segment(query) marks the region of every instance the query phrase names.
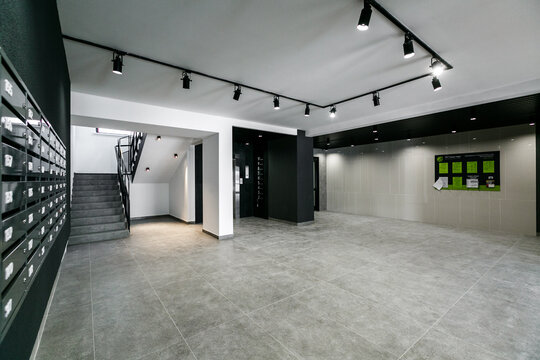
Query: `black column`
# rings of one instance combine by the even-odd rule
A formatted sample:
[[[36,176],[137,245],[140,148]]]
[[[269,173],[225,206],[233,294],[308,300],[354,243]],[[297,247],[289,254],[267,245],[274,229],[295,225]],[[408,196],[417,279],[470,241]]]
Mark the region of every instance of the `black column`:
[[[536,221],[537,235],[540,235],[540,163],[539,152],[540,132],[537,130],[540,125],[537,120],[535,128],[536,138]]]

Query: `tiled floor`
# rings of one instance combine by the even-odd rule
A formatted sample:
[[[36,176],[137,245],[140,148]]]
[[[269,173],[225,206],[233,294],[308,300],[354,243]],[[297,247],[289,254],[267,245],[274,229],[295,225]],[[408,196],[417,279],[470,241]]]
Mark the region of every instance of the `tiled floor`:
[[[130,239],[69,247],[62,266],[60,277],[38,353],[37,359],[233,359],[460,359],[540,359],[540,242],[538,238],[505,235],[449,228],[396,220],[317,212],[315,225],[299,227],[252,218],[235,223],[235,239],[219,242],[201,232],[201,226],[164,222],[133,225]]]

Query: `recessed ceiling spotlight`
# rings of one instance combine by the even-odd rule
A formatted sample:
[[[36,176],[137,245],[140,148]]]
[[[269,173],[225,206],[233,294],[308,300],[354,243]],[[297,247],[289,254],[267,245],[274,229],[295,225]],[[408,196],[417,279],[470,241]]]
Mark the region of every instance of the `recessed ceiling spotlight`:
[[[357,29],[361,31],[365,31],[369,29],[369,24],[372,12],[371,5],[370,7],[369,1],[365,0],[364,3],[364,7],[361,12],[361,13],[357,27]]]
[[[274,96],[273,102],[274,106],[275,111],[280,109],[280,103],[279,96]]]
[[[454,134],[458,131],[455,130],[452,130],[451,133]]]
[[[380,105],[380,97],[378,92],[374,92],[373,95],[373,103],[375,107]]]
[[[531,126],[535,126],[535,122],[530,122],[529,125]]]
[[[379,132],[378,131],[378,129],[376,125],[375,124],[372,128],[372,132],[375,133]]]
[[[442,89],[442,86],[439,79],[435,76],[434,76],[432,80],[432,84],[434,91],[438,91]]]
[[[305,117],[309,117],[310,115],[310,108],[309,104],[306,104],[305,109],[304,115]]]
[[[473,117],[470,118],[471,121],[473,121],[477,120],[477,118],[473,116]]]
[[[336,116],[337,109],[336,106],[333,105],[330,111],[330,116],[331,118],[335,118]]]
[[[329,146],[330,146],[330,140],[331,139],[327,138],[327,142],[326,145]]]
[[[172,156],[176,159],[178,158],[178,154],[176,153]]]
[[[407,141],[411,141],[410,137],[409,139],[408,137]]]
[[[350,147],[354,147],[356,145],[352,144],[351,143]]]
[[[259,134],[258,137],[261,138],[264,136],[261,134]]]
[[[415,55],[413,42],[412,37],[410,33],[406,33],[405,35],[405,39],[403,45],[404,54],[404,58],[407,59],[411,58]]]
[[[378,141],[380,139],[377,137],[373,139],[376,141]]]
[[[190,89],[190,82],[192,81],[189,76],[189,73],[185,71],[184,71],[182,75],[183,90],[184,89]]]
[[[241,94],[242,94],[240,85],[234,85],[235,89],[234,91],[233,98],[235,101],[239,101]]]
[[[160,141],[162,139],[161,136],[158,135],[156,138],[156,141]]]
[[[474,137],[473,136],[472,140],[476,140],[478,138]]]
[[[246,142],[245,145],[248,146],[251,144],[248,142]]]
[[[146,170],[146,172],[150,172],[150,168],[148,167],[144,170]]]
[[[430,68],[432,73],[434,77],[438,77],[439,76],[444,72],[445,68],[444,66],[438,59],[432,58],[431,60],[431,64]]]
[[[123,55],[117,52],[114,52],[113,55],[113,61],[112,59],[113,65],[113,69],[112,71],[113,73],[121,75],[122,74],[123,62]]]

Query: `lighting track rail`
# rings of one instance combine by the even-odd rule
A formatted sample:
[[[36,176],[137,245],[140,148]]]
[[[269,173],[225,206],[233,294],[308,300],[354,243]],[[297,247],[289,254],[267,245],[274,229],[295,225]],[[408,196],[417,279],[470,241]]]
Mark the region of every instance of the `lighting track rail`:
[[[254,86],[198,71],[145,56],[115,48],[105,45],[63,34],[64,39],[112,52],[116,56],[113,60],[116,69],[118,65],[115,61],[116,57],[120,57],[120,69],[121,74],[121,62],[123,57],[127,56],[148,62],[175,69],[181,71],[185,90],[189,88],[189,76],[193,74],[210,79],[233,85],[235,90],[235,96],[237,91],[241,94],[240,89],[244,88],[270,95],[275,99],[283,98],[292,101],[306,105],[306,109],[312,106],[322,109],[331,108],[331,115],[335,115],[337,105],[352,101],[370,95],[377,94],[382,91],[403,85],[433,75],[432,73],[428,73],[417,76],[357,95],[341,100],[324,105],[296,98],[267,90]],[[369,16],[371,16],[371,6],[391,22],[404,33],[406,38],[415,42],[432,56],[432,66],[435,59],[444,65],[444,70],[454,69],[452,65],[444,59],[405,25],[390,13],[381,5],[376,0],[364,0],[364,9],[369,8]],[[306,110],[304,115],[309,117],[309,110]],[[436,76],[433,78],[438,80]],[[368,26],[366,25],[364,31]]]

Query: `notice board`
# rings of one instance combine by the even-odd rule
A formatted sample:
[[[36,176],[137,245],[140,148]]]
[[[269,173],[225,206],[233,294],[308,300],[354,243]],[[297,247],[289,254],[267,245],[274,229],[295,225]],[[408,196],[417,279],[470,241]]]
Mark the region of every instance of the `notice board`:
[[[442,183],[442,190],[457,190],[480,191],[500,191],[500,151],[495,151],[491,152],[485,152],[443,155],[435,155],[435,181],[440,179]]]

